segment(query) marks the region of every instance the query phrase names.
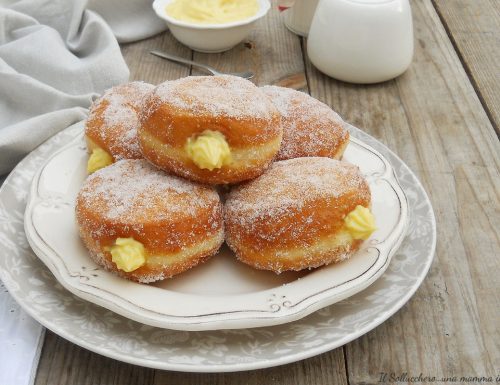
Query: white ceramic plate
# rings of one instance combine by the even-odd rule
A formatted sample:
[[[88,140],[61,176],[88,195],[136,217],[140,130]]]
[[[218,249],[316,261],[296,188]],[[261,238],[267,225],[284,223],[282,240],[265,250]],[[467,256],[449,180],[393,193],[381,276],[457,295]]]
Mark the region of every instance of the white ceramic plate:
[[[32,184],[25,215],[25,231],[32,249],[49,268],[61,284],[76,295],[139,322],[158,327],[181,330],[209,330],[269,326],[293,321],[357,293],[375,281],[386,269],[390,260],[403,238],[407,223],[408,207],[406,198],[395,177],[392,167],[379,153],[358,139],[353,138],[344,155],[344,159],[359,166],[368,181],[372,194],[372,206],[378,229],[353,257],[343,262],[305,273],[292,273],[277,275],[271,272],[256,271],[238,262],[232,252],[225,247],[207,263],[190,271],[156,285],[145,285],[122,279],[101,268],[92,261],[79,237],[75,217],[75,205],[76,196],[86,176],[87,155],[82,132],[66,146],[49,158],[36,174]]]
[[[361,139],[382,153],[389,159],[408,198],[410,210],[408,233],[384,274],[366,289],[348,299],[317,311],[297,321],[276,326],[250,329],[187,332],[157,328],[138,323],[73,295],[61,286],[47,268],[32,251],[25,236],[23,215],[26,207],[27,192],[37,170],[58,150],[79,134],[82,126],[76,125],[58,134],[30,154],[9,176],[0,190],[0,278],[19,304],[33,317],[60,336],[97,353],[126,362],[161,369],[195,372],[214,372],[248,370],[279,365],[307,358],[338,347],[369,331],[394,314],[413,294],[424,278],[432,261],[436,238],[434,215],[428,198],[414,174],[384,146],[371,137],[351,126],[351,135]]]

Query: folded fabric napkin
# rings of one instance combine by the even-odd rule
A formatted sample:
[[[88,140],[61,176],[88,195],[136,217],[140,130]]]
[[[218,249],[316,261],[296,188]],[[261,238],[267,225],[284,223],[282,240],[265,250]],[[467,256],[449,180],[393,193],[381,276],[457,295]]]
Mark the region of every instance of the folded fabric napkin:
[[[94,13],[85,9],[86,4],[84,0],[71,1],[63,0],[47,0],[43,1],[18,1],[0,10],[0,174],[8,172],[23,157],[35,147],[62,129],[86,117],[86,110],[98,93],[113,85],[127,80],[129,74],[120,52],[118,44],[111,30],[101,17]]]
[[[126,42],[144,38],[164,30],[166,25],[153,14],[150,0],[0,0],[0,185],[6,174],[27,154],[44,141],[59,131],[85,118],[91,102],[108,87],[128,81],[129,72],[121,54],[118,41]],[[29,384],[34,380],[43,328],[22,311],[2,286],[0,298],[0,343],[5,353],[0,361],[0,384]]]
[[[55,133],[84,118],[91,101],[105,89],[128,80],[129,72],[121,54],[114,31],[122,42],[145,38],[161,31],[166,25],[153,14],[150,0],[93,0],[88,5],[86,0],[34,0],[16,1],[0,0],[0,82],[0,175],[10,171],[26,154]],[[101,12],[109,24],[95,11]]]

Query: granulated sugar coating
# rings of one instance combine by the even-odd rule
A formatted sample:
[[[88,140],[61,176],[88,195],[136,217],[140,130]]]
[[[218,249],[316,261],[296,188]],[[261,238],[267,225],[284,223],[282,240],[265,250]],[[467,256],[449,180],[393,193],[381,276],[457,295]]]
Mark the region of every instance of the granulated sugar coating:
[[[172,107],[191,112],[195,115],[205,115],[237,118],[266,119],[271,119],[275,110],[272,104],[259,88],[249,81],[242,78],[228,75],[220,76],[192,76],[166,82],[158,86],[154,91],[161,101]]]
[[[322,156],[339,159],[348,143],[349,133],[344,127],[344,121],[330,107],[306,94],[289,88],[273,86],[265,86],[261,88],[265,94],[269,96],[282,116],[283,138],[280,150],[277,156],[277,160],[282,160],[300,157]]]
[[[308,202],[313,202],[318,200],[337,199],[344,195],[353,191],[358,191],[369,197],[369,191],[365,180],[359,171],[358,167],[349,163],[321,157],[308,157],[276,162],[260,177],[233,189],[228,196],[225,206],[226,211],[238,215],[239,221],[243,224],[264,218],[275,218],[301,208]]]
[[[324,157],[307,157],[275,162],[265,173],[256,179],[235,188],[228,195],[224,207],[227,243],[242,261],[260,269],[272,270],[276,272],[314,267],[346,259],[361,243],[342,236],[343,218],[358,205],[370,207],[371,194],[367,183],[357,167],[348,163]]]
[[[76,216],[81,237],[95,262],[118,275],[140,282],[151,282],[172,276],[188,269],[214,254],[223,242],[224,232],[221,201],[217,193],[212,187],[188,181],[178,177],[169,175],[157,169],[144,160],[122,160],[97,171],[86,179],[77,197],[76,206]],[[112,261],[109,248],[114,245],[117,238],[131,238],[143,244],[146,255],[146,263],[137,269],[127,273],[118,269]]]
[[[236,183],[254,178],[262,173],[272,161],[279,150],[283,133],[279,112],[262,90],[247,80],[233,76],[193,76],[163,83],[158,86],[145,98],[140,116],[141,125],[138,132],[140,147],[144,158],[163,170],[193,180],[210,184],[221,184]],[[231,161],[224,162],[218,167],[212,168],[198,165],[186,149],[187,144],[201,136],[206,135],[208,131],[220,133],[217,137],[225,142],[230,152]],[[215,144],[211,149],[216,149]]]
[[[154,86],[150,84],[142,82],[133,82],[126,84],[114,87],[105,92],[103,96],[95,101],[90,109],[89,117],[86,124],[85,133],[89,138],[108,152],[113,156],[114,160],[125,159],[137,159],[142,158],[139,148],[137,136],[137,129],[140,123],[138,116],[144,96],[149,92],[153,90]]]
[[[121,160],[108,167],[102,169],[89,176],[82,187],[78,199],[82,201],[84,205],[92,205],[104,219],[118,222],[131,224],[145,222],[153,223],[164,220],[188,217],[195,218],[198,210],[218,203],[219,197],[213,188],[198,184],[175,176],[169,175],[151,165],[146,160]]]

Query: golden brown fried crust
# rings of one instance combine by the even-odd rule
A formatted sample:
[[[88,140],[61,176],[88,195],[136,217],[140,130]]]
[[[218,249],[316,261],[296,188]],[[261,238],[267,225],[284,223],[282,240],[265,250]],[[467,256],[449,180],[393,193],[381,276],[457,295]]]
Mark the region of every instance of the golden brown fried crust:
[[[278,274],[284,271],[297,271],[315,268],[331,264],[340,262],[350,257],[359,248],[362,243],[359,239],[352,242],[352,243],[333,248],[323,250],[313,255],[305,255],[301,258],[286,258],[276,255],[276,251],[270,251],[257,253],[251,250],[249,251],[240,247],[236,253],[239,260],[259,270],[270,270]]]
[[[203,115],[180,109],[163,100],[157,94],[153,93],[146,98],[144,106],[145,111],[149,110],[154,112],[147,114],[141,114],[141,130],[147,131],[156,138],[164,143],[177,148],[183,148],[189,138],[196,136],[206,130],[218,131],[222,133],[231,148],[242,148],[267,143],[281,134],[280,117],[270,103],[270,109],[274,112],[270,118],[246,117],[233,117],[217,115]]]
[[[222,205],[218,195],[212,188],[167,175],[152,168],[143,160],[122,160],[91,175],[85,182],[76,200],[76,216],[81,237],[96,262],[107,269],[124,277],[137,281],[150,282],[172,276],[188,269],[216,252],[223,241],[223,222]],[[145,265],[130,273],[123,272],[116,267],[107,248],[113,245],[117,238],[132,238],[142,243],[148,256],[167,256],[161,264]],[[126,190],[134,186],[134,177],[140,185],[145,176],[149,176],[154,185],[146,183],[128,194]],[[192,248],[193,252],[189,252],[181,258],[169,258],[169,255],[186,251]],[[154,183],[160,178],[169,178],[161,186]],[[116,191],[122,182],[124,191]],[[170,179],[175,190],[169,188]],[[116,207],[125,207],[116,212]]]
[[[121,139],[127,135],[129,128],[125,125],[121,124],[105,125],[103,116],[109,104],[107,101],[104,101],[94,108],[92,113],[86,123],[85,130],[85,135],[90,139],[98,146],[110,154],[114,160],[121,159],[140,159],[143,157],[139,149],[137,139],[131,139],[136,141],[137,145],[133,146],[129,146],[128,143],[123,143]],[[132,108],[125,107],[132,113]]]
[[[201,169],[190,159],[184,156],[179,159],[169,156],[163,155],[156,145],[143,135],[141,135],[140,146],[144,158],[156,166],[164,170],[197,182],[211,184],[226,184],[237,183],[246,180],[252,179],[262,174],[268,167],[273,160],[271,156],[262,156],[245,159],[242,165],[236,166],[232,165],[213,170]],[[279,140],[273,143],[262,145],[255,149],[255,153],[262,151],[275,153],[279,147]],[[162,148],[167,148],[163,145]]]
[[[111,155],[115,161],[121,159],[139,159],[143,158],[139,148],[137,136],[137,129],[140,124],[138,114],[141,109],[141,104],[144,96],[154,88],[153,85],[141,82],[133,82],[114,87],[109,90],[100,98],[94,102],[89,111],[89,116],[85,124],[85,134],[91,141]]]
[[[327,157],[340,160],[349,141],[349,134],[341,117],[325,104],[305,93],[284,87],[272,86],[264,86],[261,90],[268,95],[277,108],[281,115],[283,130],[283,139],[280,150],[275,160],[283,160],[301,157]]]
[[[79,196],[77,200],[76,210],[77,220],[83,233],[93,233],[93,239],[103,247],[112,246],[117,238],[127,238],[131,237],[142,243],[150,254],[165,254],[178,252],[185,248],[204,240],[209,236],[216,235],[222,227],[222,207],[219,201],[216,207],[212,205],[196,208],[196,215],[184,215],[179,212],[176,218],[146,219],[142,220],[134,218],[126,221],[120,220],[112,220],[102,215],[102,207],[99,202],[87,200]],[[150,215],[158,216],[153,213],[163,209],[161,204],[153,204]],[[189,212],[190,207],[185,207],[185,213]],[[171,201],[167,205],[176,204]]]
[[[344,224],[344,217],[358,205],[369,207],[371,198],[370,190],[366,181],[355,166],[331,159],[310,157],[276,162],[261,177],[235,188],[229,195],[225,203],[226,241],[240,260],[257,268],[271,270],[276,272],[316,267],[343,259],[359,247],[362,242],[356,241],[341,245],[318,247],[322,241],[335,237]],[[296,249],[304,249],[298,258],[286,254]],[[316,181],[318,189],[314,187]],[[305,180],[303,184],[301,178]]]
[[[266,169],[278,151],[282,135],[281,119],[279,113],[262,91],[246,80],[228,76],[221,77],[190,77],[171,82],[167,82],[159,86],[145,99],[140,118],[139,139],[141,150],[147,160],[165,170],[198,182],[217,184],[234,183],[256,177]],[[217,131],[223,134],[232,152],[240,150],[257,150],[250,153],[244,166],[232,167],[228,165],[212,171],[201,169],[191,160],[185,156],[177,157],[160,153],[151,142],[151,137],[158,141],[168,149],[183,153],[187,140],[202,133],[206,130]],[[220,107],[223,103],[212,105],[217,97],[224,97],[230,105],[231,95],[242,103],[237,106],[224,108]],[[258,102],[260,109],[253,106]],[[259,151],[267,147],[267,151]]]
[[[221,241],[214,247],[205,249],[203,251],[187,256],[181,260],[171,261],[168,257],[164,257],[164,266],[158,264],[151,266],[146,264],[131,272],[125,272],[117,268],[116,264],[112,261],[111,254],[107,252],[102,253],[99,243],[94,240],[88,233],[80,228],[80,235],[85,245],[88,249],[91,257],[97,264],[102,266],[107,270],[119,276],[136,282],[147,283],[169,278],[188,270],[193,267],[208,260],[212,256],[217,253],[222,243],[223,237],[220,237]],[[214,234],[204,240],[208,242],[210,238],[217,239],[219,234]]]

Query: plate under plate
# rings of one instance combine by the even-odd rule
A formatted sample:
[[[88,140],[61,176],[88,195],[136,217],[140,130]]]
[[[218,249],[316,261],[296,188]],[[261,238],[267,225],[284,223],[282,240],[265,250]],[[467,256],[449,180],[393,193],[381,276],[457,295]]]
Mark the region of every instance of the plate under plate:
[[[232,252],[226,247],[206,263],[189,271],[155,285],[140,284],[120,278],[96,265],[90,258],[79,237],[75,217],[75,204],[76,196],[86,176],[86,163],[88,158],[82,132],[78,132],[70,143],[52,155],[34,177],[25,215],[25,231],[32,249],[49,268],[61,284],[76,295],[141,323],[158,327],[181,330],[206,330],[247,328],[276,325],[297,320],[317,310],[346,298],[362,290],[375,281],[386,269],[392,256],[403,239],[408,217],[408,203],[390,164],[382,155],[359,139],[353,138],[345,151],[344,160],[357,165],[368,181],[372,194],[372,210],[375,215],[378,229],[351,258],[344,262],[309,271],[277,275],[271,272],[255,270],[238,262]]]
[[[407,196],[410,210],[408,232],[384,274],[368,288],[349,298],[315,312],[297,321],[271,327],[231,330],[203,331],[181,331],[157,328],[138,323],[78,297],[62,287],[47,268],[32,251],[25,236],[23,215],[26,207],[27,193],[33,178],[42,163],[81,132],[80,123],[56,135],[27,156],[6,179],[0,190],[0,239],[3,247],[0,260],[0,277],[8,290],[25,311],[45,326],[62,337],[96,353],[132,364],[167,370],[194,372],[223,372],[258,369],[302,360],[338,347],[368,332],[387,319],[403,306],[418,288],[427,273],[433,259],[436,241],[435,219],[429,199],[417,178],[405,164],[380,142],[354,127],[350,127],[351,136],[362,139],[389,159]]]

